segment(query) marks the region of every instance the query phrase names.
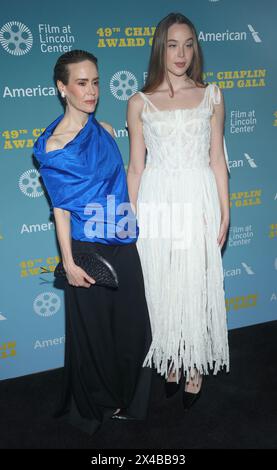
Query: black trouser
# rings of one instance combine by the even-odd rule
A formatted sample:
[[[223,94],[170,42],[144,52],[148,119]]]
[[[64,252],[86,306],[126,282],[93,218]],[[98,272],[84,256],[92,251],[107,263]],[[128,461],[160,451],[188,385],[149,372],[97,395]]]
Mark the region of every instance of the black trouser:
[[[142,270],[136,244],[116,245],[106,245],[98,243],[83,242],[72,240],[72,253],[96,250],[111,263],[117,272],[119,283],[119,289],[112,289],[93,285],[88,288],[71,286],[66,282],[65,294],[66,310],[66,337],[64,377],[62,399],[57,415],[66,417],[72,423],[90,433],[95,432],[104,421],[112,415],[117,408],[124,409],[127,414],[137,419],[144,419],[146,415],[150,390],[151,369],[141,367],[151,343],[151,331],[144,289]]]

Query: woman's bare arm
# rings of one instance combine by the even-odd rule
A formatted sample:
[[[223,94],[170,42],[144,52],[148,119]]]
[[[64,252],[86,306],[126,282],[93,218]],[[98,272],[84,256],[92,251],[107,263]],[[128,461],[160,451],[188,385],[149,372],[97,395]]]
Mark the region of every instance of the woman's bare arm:
[[[127,119],[130,144],[130,156],[127,174],[127,181],[130,200],[134,208],[136,209],[138,193],[140,184],[141,177],[145,167],[145,162],[146,148],[143,135],[141,115],[143,104],[142,99],[137,93],[128,101]]]
[[[62,259],[63,265],[66,272],[67,277],[69,284],[78,287],[90,287],[90,285],[95,283],[95,280],[88,275],[83,269],[77,266],[74,262],[72,254],[71,243],[71,236],[70,219],[71,215],[69,211],[59,208],[54,208],[54,214],[56,227],[56,231],[60,248]]]
[[[210,165],[215,175],[219,198],[221,211],[221,223],[220,232],[218,238],[218,242],[221,248],[224,245],[229,224],[229,203],[228,180],[228,174],[224,151],[223,137],[224,127],[224,103],[223,96],[220,90],[219,91],[221,96],[220,103],[214,106],[214,113],[211,119],[211,134],[210,157]]]

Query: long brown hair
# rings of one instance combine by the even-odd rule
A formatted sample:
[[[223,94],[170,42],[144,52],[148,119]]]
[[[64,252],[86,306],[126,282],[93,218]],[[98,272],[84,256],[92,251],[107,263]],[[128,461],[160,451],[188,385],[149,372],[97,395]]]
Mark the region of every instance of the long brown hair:
[[[168,75],[166,64],[166,50],[168,33],[168,29],[175,24],[185,24],[191,29],[193,40],[193,48],[194,52],[192,61],[187,71],[187,76],[193,80],[196,86],[202,85],[205,86],[202,78],[203,62],[202,52],[198,40],[195,28],[191,21],[181,13],[170,13],[158,23],[153,39],[153,41],[149,63],[147,79],[143,88],[142,87],[142,92],[146,93],[150,93],[156,90],[165,78],[169,86],[171,96],[175,95],[174,94],[173,88]]]

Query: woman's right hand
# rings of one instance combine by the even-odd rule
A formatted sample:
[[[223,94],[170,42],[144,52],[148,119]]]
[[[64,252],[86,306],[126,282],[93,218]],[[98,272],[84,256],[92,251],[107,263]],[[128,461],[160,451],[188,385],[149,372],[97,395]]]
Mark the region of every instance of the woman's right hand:
[[[77,287],[84,287],[89,288],[93,283],[94,285],[96,281],[91,277],[80,267],[75,264],[73,264],[68,267],[65,267],[66,275],[68,281],[70,285]]]

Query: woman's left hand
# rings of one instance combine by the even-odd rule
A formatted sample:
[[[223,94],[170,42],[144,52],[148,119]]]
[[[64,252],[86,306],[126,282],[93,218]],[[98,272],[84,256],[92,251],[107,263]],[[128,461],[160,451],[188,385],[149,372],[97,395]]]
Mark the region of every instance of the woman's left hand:
[[[219,233],[217,240],[218,244],[220,247],[221,250],[226,240],[229,224],[229,219],[223,219],[221,222]]]

